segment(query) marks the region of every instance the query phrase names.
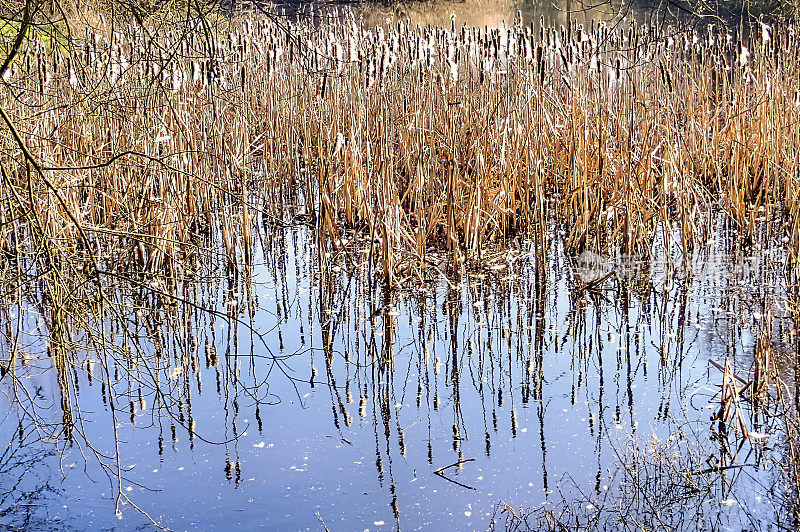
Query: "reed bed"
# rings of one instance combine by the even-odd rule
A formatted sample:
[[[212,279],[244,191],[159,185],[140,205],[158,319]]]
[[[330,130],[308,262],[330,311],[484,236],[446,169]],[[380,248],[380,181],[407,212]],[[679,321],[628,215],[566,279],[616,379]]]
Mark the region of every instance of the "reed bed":
[[[779,237],[788,245],[790,262],[797,264],[800,245],[800,68],[797,30],[792,24],[741,29],[731,33],[712,27],[698,30],[640,25],[551,27],[518,19],[498,27],[422,27],[403,22],[394,27],[365,27],[350,11],[341,11],[325,24],[311,18],[292,23],[263,12],[197,24],[197,31],[149,32],[146,26],[97,24],[67,46],[48,45],[34,33],[6,74],[0,101],[30,155],[24,158],[17,139],[4,127],[0,163],[4,169],[0,247],[11,257],[31,241],[32,228],[70,252],[105,260],[99,270],[132,267],[173,274],[199,245],[214,244],[225,250],[231,268],[252,255],[251,223],[257,214],[276,224],[292,223],[300,213],[317,224],[327,248],[345,247],[345,232],[368,238],[370,258],[390,285],[421,276],[431,250],[450,250],[453,264],[480,260],[486,244],[526,230],[544,239],[547,216],[553,216],[566,232],[569,251],[649,253],[657,229],[676,235],[687,253],[708,237],[714,213],[724,211],[745,240]]]

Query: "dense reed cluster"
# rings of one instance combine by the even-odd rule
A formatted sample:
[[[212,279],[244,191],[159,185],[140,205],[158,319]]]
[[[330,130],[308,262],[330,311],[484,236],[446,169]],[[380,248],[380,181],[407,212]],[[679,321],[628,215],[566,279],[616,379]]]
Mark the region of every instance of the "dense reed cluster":
[[[0,105],[7,111],[31,157],[23,157],[16,139],[4,128],[1,161],[5,171],[0,246],[12,256],[28,241],[19,213],[36,213],[42,234],[61,242],[93,248],[98,257],[113,248],[113,267],[129,264],[171,272],[205,236],[220,240],[232,264],[252,254],[251,220],[255,211],[280,223],[314,219],[331,248],[345,247],[350,228],[369,238],[370,256],[391,284],[421,269],[431,248],[451,250],[454,263],[480,259],[484,244],[522,230],[543,236],[551,215],[565,230],[572,251],[649,253],[657,228],[678,237],[687,252],[706,237],[713,216],[721,206],[743,236],[751,241],[778,234],[797,260],[800,176],[800,77],[798,36],[793,25],[730,33],[711,27],[700,31],[630,24],[557,27],[517,20],[494,28],[398,26],[367,28],[349,11],[325,23],[306,18],[293,23],[265,14],[199,22],[193,32],[149,31],[146,26],[99,24],[65,47],[33,36],[6,74]]]

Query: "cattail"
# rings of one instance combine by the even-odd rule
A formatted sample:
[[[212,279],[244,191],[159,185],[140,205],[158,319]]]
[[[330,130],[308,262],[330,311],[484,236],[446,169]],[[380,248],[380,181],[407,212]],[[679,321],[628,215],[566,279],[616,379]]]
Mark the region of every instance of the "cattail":
[[[71,88],[76,89],[78,85],[78,81],[73,64],[72,58],[67,58],[69,84]]]
[[[379,81],[383,82],[387,74],[388,70],[388,48],[384,45],[382,50],[380,54],[379,74]]]
[[[367,89],[370,89],[374,84],[376,80],[376,68],[375,59],[371,57],[368,61],[366,76],[366,83]]]
[[[199,85],[201,78],[201,73],[199,64],[195,59],[191,63],[191,77],[193,85]]]
[[[772,31],[770,26],[762,22],[760,22],[761,27],[762,31],[762,42],[764,46],[770,43],[772,36]]]
[[[356,49],[356,41],[355,37],[351,33],[347,40],[348,59],[351,63],[355,63],[358,59],[358,52]]]
[[[456,83],[458,79],[458,66],[456,56],[456,48],[452,41],[448,44],[447,55],[447,59],[448,65],[450,72],[450,80],[452,84]]]
[[[175,93],[180,91],[182,83],[182,77],[181,72],[176,62],[173,62],[172,71],[172,92]]]
[[[338,134],[337,132],[336,143],[335,148],[333,152],[333,157],[334,157],[339,154],[344,147],[345,145],[345,139],[344,135],[340,132]]]
[[[740,49],[738,60],[740,66],[744,66],[747,65],[748,61],[749,61],[750,53],[747,47],[743,45],[742,45]]]
[[[334,46],[335,52],[335,57],[338,64],[340,70],[344,61],[344,51],[341,43],[337,41]]]
[[[119,75],[119,66],[117,62],[110,59],[111,64],[110,65],[110,79],[109,81],[112,86],[116,85]]]
[[[523,40],[525,62],[529,64],[533,61],[533,53],[531,41],[529,36],[526,36]]]
[[[451,84],[456,84],[458,80],[458,64],[454,61],[449,61],[450,77]]]

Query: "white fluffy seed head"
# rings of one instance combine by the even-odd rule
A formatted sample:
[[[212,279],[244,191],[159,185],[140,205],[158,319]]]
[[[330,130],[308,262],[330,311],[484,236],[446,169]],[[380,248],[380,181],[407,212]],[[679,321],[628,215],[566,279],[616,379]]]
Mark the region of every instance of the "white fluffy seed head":
[[[345,145],[345,140],[344,136],[340,131],[337,135],[336,143],[335,148],[333,153],[335,157],[339,152],[340,152]]]
[[[174,93],[180,91],[182,83],[182,78],[180,69],[175,65],[172,70],[172,89]]]
[[[71,63],[68,69],[69,82],[70,86],[74,89],[78,87],[78,81],[74,68]]]
[[[458,64],[454,61],[450,61],[449,63],[450,75],[450,79],[452,84],[455,84],[458,80]]]
[[[356,42],[352,34],[348,38],[349,62],[355,62],[358,58]]]
[[[762,40],[764,44],[768,44],[771,40],[771,27],[768,25],[762,22],[761,24],[762,32]]]

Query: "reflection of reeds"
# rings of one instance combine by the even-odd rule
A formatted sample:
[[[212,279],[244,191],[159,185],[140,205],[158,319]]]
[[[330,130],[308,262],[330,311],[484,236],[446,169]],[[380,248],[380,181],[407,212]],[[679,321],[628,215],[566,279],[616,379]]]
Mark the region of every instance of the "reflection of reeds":
[[[751,401],[756,404],[762,404],[769,398],[769,394],[772,389],[780,400],[782,391],[773,344],[772,330],[773,324],[771,311],[767,311],[761,324],[761,332],[757,338],[753,354],[754,366],[750,395]]]
[[[719,477],[725,473],[713,468],[708,468],[703,455],[693,452],[683,429],[676,427],[676,432],[663,441],[654,436],[646,443],[631,442],[623,449],[617,450],[618,470],[612,474],[603,490],[590,490],[570,479],[568,483],[576,495],[572,498],[558,498],[536,508],[515,508],[505,501],[496,507],[491,530],[501,529],[520,531],[545,530],[549,531],[630,529],[641,530],[661,529],[676,530],[713,528],[720,520],[719,513],[703,508],[719,496],[717,485]]]
[[[800,337],[797,333],[797,328],[800,323],[800,299],[798,291],[800,287],[794,285],[791,290],[788,307],[792,312],[793,323],[792,338],[789,344],[790,351],[792,355],[787,366],[792,369],[786,372],[792,376],[787,381],[791,382],[792,386],[786,388],[791,391],[784,396],[784,403],[787,411],[784,417],[786,436],[786,449],[783,461],[784,472],[789,482],[790,499],[787,505],[795,522],[800,521],[800,385]]]
[[[790,490],[791,498],[787,506],[791,513],[793,519],[797,522],[800,518],[800,424],[797,412],[788,415],[786,421],[786,451],[783,463],[785,473],[790,483]]]
[[[712,421],[717,421],[720,433],[727,434],[728,424],[731,422],[737,434],[740,432],[744,438],[748,438],[748,432],[741,402],[741,395],[752,385],[752,381],[745,381],[735,374],[732,369],[728,361],[723,367],[712,360],[709,360],[713,365],[722,371],[722,382],[719,400],[720,405],[716,414],[712,417]],[[738,380],[740,384],[736,384]]]

